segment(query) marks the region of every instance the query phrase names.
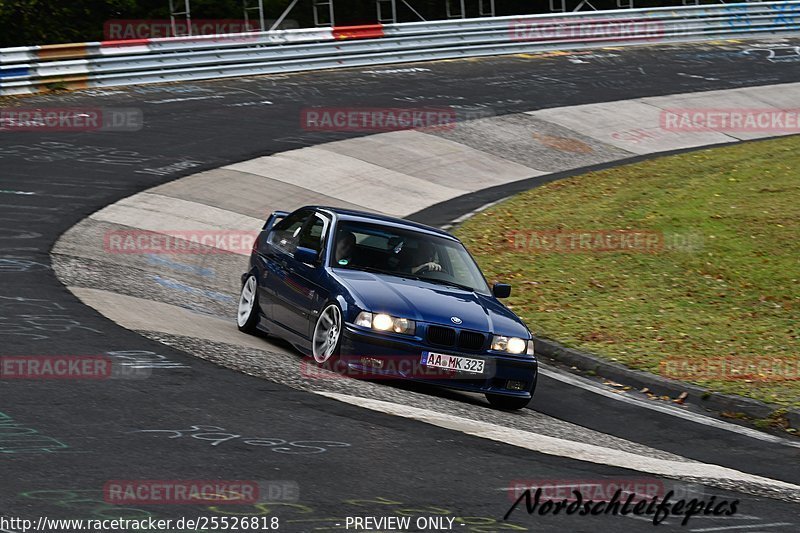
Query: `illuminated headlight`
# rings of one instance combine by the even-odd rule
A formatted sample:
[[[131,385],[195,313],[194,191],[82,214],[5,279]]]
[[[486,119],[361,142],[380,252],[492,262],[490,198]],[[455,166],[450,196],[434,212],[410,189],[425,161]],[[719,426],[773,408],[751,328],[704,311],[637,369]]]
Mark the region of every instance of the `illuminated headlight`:
[[[415,322],[410,319],[393,317],[387,314],[382,313],[374,314],[369,312],[363,311],[356,317],[355,324],[362,327],[366,327],[381,331],[388,331],[401,334],[412,335],[415,333]]]
[[[528,341],[520,338],[494,335],[492,342],[492,349],[498,351],[502,351],[514,354],[522,354],[528,350]]]
[[[389,331],[394,326],[394,321],[392,317],[386,314],[377,314],[373,316],[372,323],[372,327],[380,331]]]

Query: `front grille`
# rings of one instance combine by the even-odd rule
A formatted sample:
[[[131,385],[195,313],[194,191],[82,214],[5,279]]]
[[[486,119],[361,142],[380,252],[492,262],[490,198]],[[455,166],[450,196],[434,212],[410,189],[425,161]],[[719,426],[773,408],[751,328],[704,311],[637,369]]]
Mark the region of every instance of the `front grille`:
[[[427,329],[427,339],[429,343],[442,346],[451,346],[455,345],[456,337],[456,333],[454,329],[445,327],[430,325]]]
[[[431,344],[441,346],[456,347],[467,350],[479,350],[483,348],[486,341],[486,335],[482,333],[478,332],[462,330],[462,332],[452,328],[434,325],[430,325],[427,329],[427,341]]]
[[[458,338],[458,346],[461,348],[471,350],[478,350],[482,348],[486,338],[484,334],[470,331],[461,331]]]

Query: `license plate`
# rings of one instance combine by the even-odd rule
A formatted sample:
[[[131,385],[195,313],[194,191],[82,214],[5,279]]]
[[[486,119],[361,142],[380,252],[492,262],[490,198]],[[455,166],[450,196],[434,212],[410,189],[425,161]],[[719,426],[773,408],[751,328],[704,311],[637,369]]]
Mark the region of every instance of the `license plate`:
[[[469,373],[480,374],[484,373],[485,360],[431,352],[422,352],[421,364],[425,366],[440,368]]]

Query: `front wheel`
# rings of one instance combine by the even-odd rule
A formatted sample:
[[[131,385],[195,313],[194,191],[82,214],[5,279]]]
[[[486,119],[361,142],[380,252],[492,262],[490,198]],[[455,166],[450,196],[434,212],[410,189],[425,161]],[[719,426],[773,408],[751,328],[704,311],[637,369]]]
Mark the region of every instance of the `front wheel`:
[[[259,314],[257,292],[257,281],[255,275],[250,275],[243,285],[238,306],[237,315],[237,325],[239,330],[251,334],[256,332],[259,319]]]
[[[331,303],[326,306],[320,314],[315,326],[312,341],[312,350],[315,361],[319,364],[325,363],[333,357],[338,355],[340,345],[343,323],[341,310],[337,304]]]

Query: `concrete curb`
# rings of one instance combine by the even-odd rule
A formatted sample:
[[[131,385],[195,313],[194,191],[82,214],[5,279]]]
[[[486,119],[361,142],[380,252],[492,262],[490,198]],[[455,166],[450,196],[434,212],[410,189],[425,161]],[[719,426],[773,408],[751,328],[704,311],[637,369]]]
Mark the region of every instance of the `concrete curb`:
[[[675,397],[684,392],[688,393],[687,401],[711,411],[741,413],[751,418],[762,419],[767,417],[783,407],[766,403],[740,396],[719,393],[693,384],[666,378],[648,372],[631,369],[622,365],[576,349],[569,348],[551,339],[535,338],[535,353],[582,371],[591,371],[602,377],[639,389],[646,387],[655,394],[660,396],[665,395]],[[785,416],[793,428],[800,428],[800,410],[788,408]]]

